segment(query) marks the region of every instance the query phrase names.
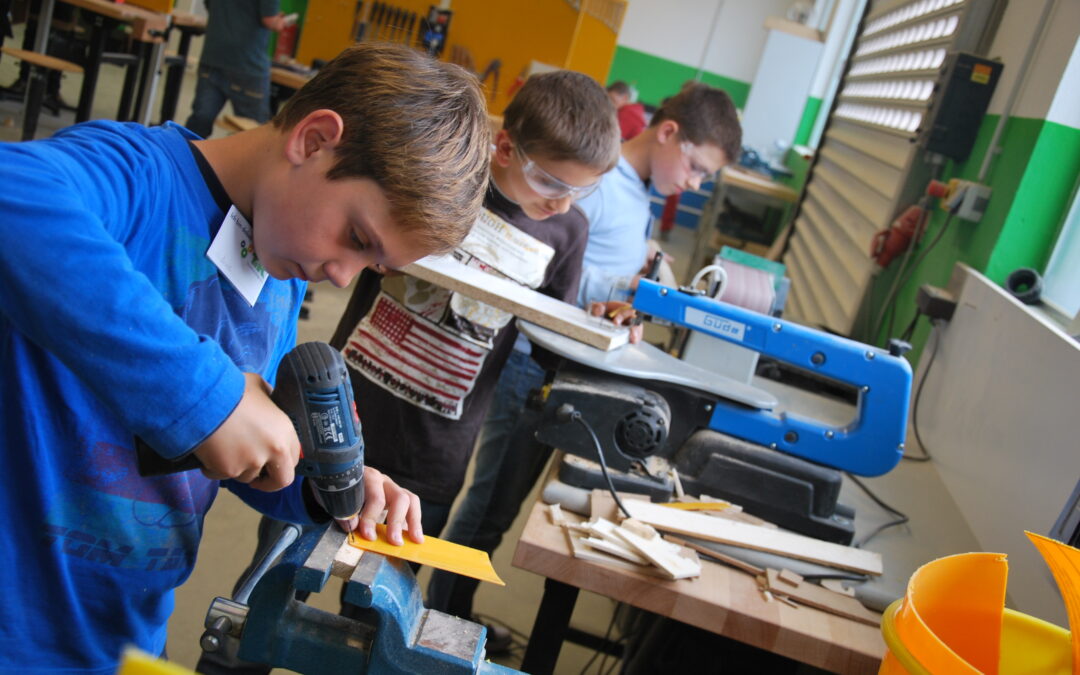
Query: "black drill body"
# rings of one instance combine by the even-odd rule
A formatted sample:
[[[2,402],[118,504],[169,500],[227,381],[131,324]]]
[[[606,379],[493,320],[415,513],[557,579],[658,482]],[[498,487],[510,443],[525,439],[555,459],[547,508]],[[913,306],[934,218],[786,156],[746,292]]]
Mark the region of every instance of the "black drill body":
[[[289,416],[300,440],[301,458],[296,469],[298,474],[309,478],[318,492],[324,507],[335,518],[343,519],[355,515],[363,504],[364,445],[347,368],[340,353],[324,342],[307,342],[297,346],[286,355],[280,364],[271,400]]]

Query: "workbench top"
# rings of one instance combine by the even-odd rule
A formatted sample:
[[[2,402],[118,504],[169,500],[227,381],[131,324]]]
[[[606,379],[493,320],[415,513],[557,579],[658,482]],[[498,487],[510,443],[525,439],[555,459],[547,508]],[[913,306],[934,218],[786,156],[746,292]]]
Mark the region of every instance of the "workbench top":
[[[550,522],[545,505],[538,501],[533,507],[513,557],[513,566],[589,591],[825,669],[840,673],[877,673],[886,646],[878,629],[808,607],[795,608],[778,601],[766,602],[751,575],[702,558],[702,575],[694,580],[666,581],[634,572],[573,558],[564,531]],[[569,519],[582,519],[574,514],[565,514]]]

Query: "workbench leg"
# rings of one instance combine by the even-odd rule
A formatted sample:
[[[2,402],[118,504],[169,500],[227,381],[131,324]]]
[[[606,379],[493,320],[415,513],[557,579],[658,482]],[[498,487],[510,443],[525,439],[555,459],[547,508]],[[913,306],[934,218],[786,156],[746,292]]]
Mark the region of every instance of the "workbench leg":
[[[193,34],[191,30],[182,30],[178,48],[179,63],[168,65],[160,112],[160,124],[174,119],[186,66],[187,58]]]
[[[93,99],[101,64],[101,58],[107,39],[110,26],[109,22],[99,15],[94,15],[91,20],[92,24],[90,42],[76,114],[75,122],[83,122],[89,120],[92,112]]]
[[[545,582],[545,591],[534,623],[521,667],[521,671],[535,675],[548,675],[554,672],[560,651],[568,629],[571,616],[579,592],[579,588],[548,578]]]

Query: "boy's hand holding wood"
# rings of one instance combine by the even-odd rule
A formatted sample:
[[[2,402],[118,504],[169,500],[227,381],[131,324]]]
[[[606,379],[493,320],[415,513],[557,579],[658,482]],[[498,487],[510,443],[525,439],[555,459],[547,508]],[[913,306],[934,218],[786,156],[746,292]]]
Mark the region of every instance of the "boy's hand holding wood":
[[[604,316],[617,325],[628,325],[630,330],[629,340],[632,345],[640,342],[643,336],[643,324],[632,324],[633,319],[638,315],[630,303],[621,301],[608,301],[606,302],[591,302],[589,309],[590,315],[599,317]]]

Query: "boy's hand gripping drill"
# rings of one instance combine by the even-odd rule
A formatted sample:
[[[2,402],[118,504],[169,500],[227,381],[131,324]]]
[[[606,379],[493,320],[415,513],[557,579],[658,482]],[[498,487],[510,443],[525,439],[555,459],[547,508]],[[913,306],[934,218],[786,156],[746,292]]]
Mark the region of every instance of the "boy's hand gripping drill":
[[[297,473],[310,479],[325,509],[336,519],[346,519],[358,513],[364,501],[363,474],[364,445],[347,368],[339,352],[323,342],[309,342],[297,346],[285,356],[280,365],[271,399],[292,421],[301,445],[301,458],[297,466]],[[160,475],[201,468],[198,460],[192,453],[176,461],[163,458],[141,440],[136,438],[139,473],[144,476]]]

